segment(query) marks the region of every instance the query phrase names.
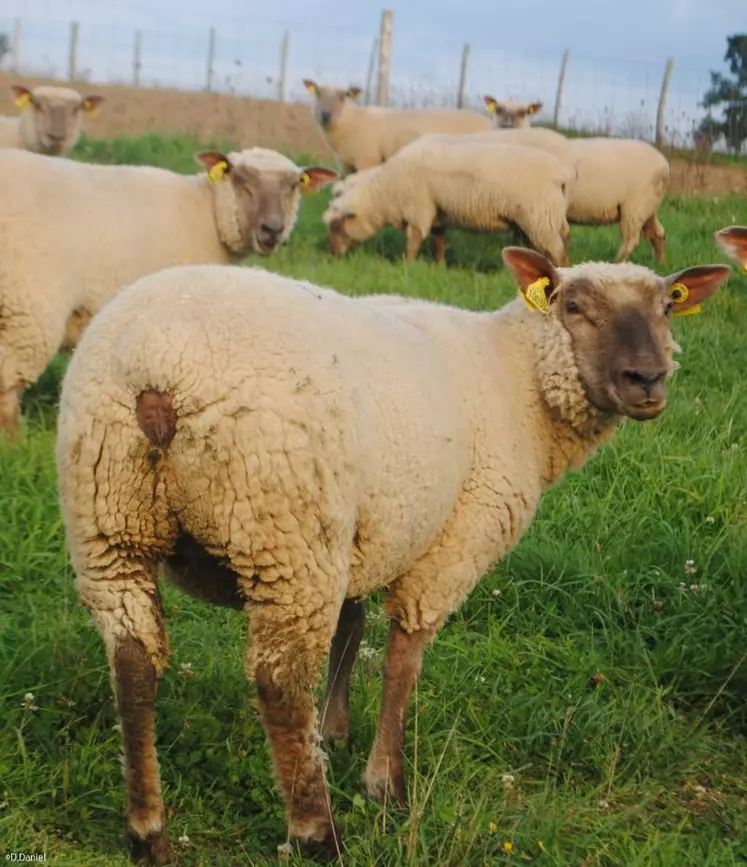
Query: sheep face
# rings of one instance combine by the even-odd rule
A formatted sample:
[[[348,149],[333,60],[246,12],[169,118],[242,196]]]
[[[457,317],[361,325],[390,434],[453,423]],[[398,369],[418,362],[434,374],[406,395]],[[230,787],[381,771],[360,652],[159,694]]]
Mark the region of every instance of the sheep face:
[[[205,152],[197,155],[197,159],[204,166],[211,181],[217,184],[227,184],[233,199],[232,209],[235,215],[241,248],[265,255],[271,255],[282,241],[286,239],[295,221],[300,195],[317,191],[321,187],[338,179],[338,173],[327,168],[314,166],[303,168],[261,168],[257,165],[245,164],[239,160],[218,152]]]
[[[714,236],[717,244],[727,255],[739,264],[743,272],[747,275],[747,227],[741,226],[732,226],[719,230]]]
[[[328,248],[330,253],[337,256],[344,256],[349,250],[375,233],[380,227],[371,220],[350,210],[348,206],[338,198],[323,216],[328,232]],[[337,207],[338,203],[343,205],[342,209]]]
[[[484,96],[484,102],[489,112],[495,114],[495,128],[528,128],[530,124],[529,117],[539,112],[543,106],[542,102],[529,103],[525,102],[499,101],[491,96]]]
[[[315,97],[314,115],[317,121],[323,130],[330,130],[338,123],[348,100],[356,100],[361,91],[359,87],[351,87],[346,90],[325,86],[320,86],[310,79],[304,79],[303,83],[308,92]]]
[[[678,366],[671,356],[677,348],[669,329],[671,316],[697,312],[701,303],[709,297],[728,276],[729,268],[723,265],[696,266],[662,278],[649,269],[632,264],[587,263],[575,267],[555,269],[541,254],[520,248],[504,248],[503,259],[516,275],[528,303],[547,316],[547,326],[557,333],[548,345],[569,345],[575,361],[579,380],[588,401],[603,413],[624,416],[641,421],[656,418],[666,406],[666,381]]]
[[[81,120],[83,112],[92,114],[103,100],[102,96],[93,94],[83,97],[75,91],[67,88],[53,87],[38,87],[32,90],[19,85],[11,85],[16,106],[31,113],[36,145],[35,150],[46,155],[58,155],[71,149],[79,139],[81,131]]]

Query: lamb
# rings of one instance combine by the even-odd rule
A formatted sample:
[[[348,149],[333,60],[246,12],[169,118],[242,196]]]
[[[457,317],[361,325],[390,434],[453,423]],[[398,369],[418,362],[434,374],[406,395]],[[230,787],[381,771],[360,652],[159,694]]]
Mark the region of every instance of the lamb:
[[[714,236],[717,244],[724,252],[740,265],[742,271],[747,275],[747,227],[741,226],[730,226],[717,231]]]
[[[705,301],[730,272],[728,265],[696,266],[662,279],[641,265],[590,263],[559,270],[535,251],[507,247],[502,253],[524,295],[495,312],[477,313],[425,301],[368,302],[252,267],[182,266],[147,275],[118,294],[94,320],[73,357],[62,386],[57,446],[62,511],[79,593],[102,634],[123,731],[128,829],[136,861],[162,866],[170,857],[154,735],[155,686],[169,651],[156,571],[194,597],[245,610],[248,622],[247,672],[257,683],[259,709],[288,815],[288,834],[321,858],[333,858],[342,844],[330,813],[318,736],[345,740],[349,733],[348,684],[363,629],[365,596],[387,587],[386,612],[391,620],[380,721],[364,777],[370,795],[405,801],[403,753],[407,709],[425,647],[486,571],[515,545],[531,521],[543,491],[577,468],[628,418],[643,421],[657,417],[666,407],[666,381],[676,367],[668,317]],[[318,722],[313,691],[330,648],[328,685]]]
[[[21,421],[19,398],[23,389],[35,381],[58,350],[71,351],[91,317],[124,285],[138,277],[173,264],[224,262],[250,251],[269,255],[289,236],[295,222],[301,190],[311,191],[338,178],[337,172],[319,167],[300,168],[276,151],[254,148],[226,155],[211,151],[196,155],[208,175],[186,176],[153,167],[93,165],[15,150],[0,150],[0,331],[0,430],[16,437]]]
[[[83,112],[93,115],[104,99],[103,95],[91,94],[83,96],[73,89],[55,86],[40,86],[30,89],[18,84],[11,86],[15,104],[23,111],[19,117],[0,116],[0,147],[19,148],[47,155],[61,155],[71,150],[79,140],[81,133],[81,120]]]
[[[483,99],[488,111],[495,115],[495,128],[530,128],[529,116],[536,114],[542,109],[544,103],[540,102],[499,101],[486,94]]]
[[[315,98],[314,114],[330,146],[339,158],[346,173],[377,165],[387,160],[402,147],[424,134],[436,132],[463,134],[492,128],[489,117],[467,109],[430,109],[408,110],[379,107],[360,107],[354,103],[360,93],[360,87],[351,87],[346,90],[320,85],[309,79],[304,79],[304,86]]]
[[[569,235],[567,219],[568,191],[574,177],[568,166],[541,149],[504,144],[491,134],[456,136],[433,134],[412,142],[381,166],[367,170],[364,177],[344,184],[323,215],[328,231],[329,249],[337,255],[343,255],[355,244],[369,237],[386,225],[407,228],[407,261],[415,258],[423,241],[433,228],[437,262],[443,262],[445,254],[444,228],[448,225],[483,231],[504,231],[511,225],[518,226],[537,249],[547,254],[557,264],[567,264],[565,249]]]

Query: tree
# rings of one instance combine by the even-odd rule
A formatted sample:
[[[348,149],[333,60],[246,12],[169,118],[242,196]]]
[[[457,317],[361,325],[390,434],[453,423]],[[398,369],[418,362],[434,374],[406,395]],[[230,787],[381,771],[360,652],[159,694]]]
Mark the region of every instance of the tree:
[[[722,110],[723,120],[715,119],[710,111],[700,124],[700,131],[716,138],[723,135],[729,148],[741,153],[742,146],[747,137],[747,34],[736,34],[727,37],[727,49],[724,58],[730,69],[731,78],[719,72],[711,71],[711,87],[704,95],[702,106],[708,109],[723,106]]]

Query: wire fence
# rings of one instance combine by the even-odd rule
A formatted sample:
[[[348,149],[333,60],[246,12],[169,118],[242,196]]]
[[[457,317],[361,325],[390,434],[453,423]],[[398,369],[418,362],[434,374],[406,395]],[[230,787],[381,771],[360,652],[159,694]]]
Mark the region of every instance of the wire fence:
[[[17,75],[182,90],[206,90],[265,99],[308,100],[300,80],[306,76],[322,83],[366,86],[373,100],[380,12],[374,7],[356,8],[354,18],[335,17],[335,22],[306,13],[307,20],[273,20],[273,9],[224,4],[204,6],[179,0],[122,0],[116,4],[92,0],[5,0],[0,15],[0,33],[7,34],[8,51],[0,67]],[[553,120],[562,52],[495,47],[491,34],[465,34],[466,39],[418,28],[417,34],[402,27],[393,32],[389,104],[399,106],[450,106],[458,103],[464,42],[470,42],[464,103],[482,109],[482,95],[543,101],[539,122]],[[570,52],[557,121],[563,128],[654,139],[666,61],[620,60]],[[708,69],[690,67],[676,59],[660,121],[664,143],[681,147],[692,146],[694,133],[706,113],[700,104],[710,82]]]

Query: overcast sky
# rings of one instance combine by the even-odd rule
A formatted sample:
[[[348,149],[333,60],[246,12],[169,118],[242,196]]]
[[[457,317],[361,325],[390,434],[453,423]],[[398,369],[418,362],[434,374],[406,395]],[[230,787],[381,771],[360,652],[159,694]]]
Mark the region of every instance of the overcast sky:
[[[453,95],[458,77],[461,47],[467,41],[472,47],[468,91],[475,104],[482,94],[543,99],[548,111],[552,108],[560,58],[565,47],[571,50],[562,120],[568,122],[603,123],[606,116],[614,116],[617,126],[652,123],[666,57],[676,59],[667,122],[680,128],[702,112],[696,106],[709,82],[708,70],[721,68],[728,33],[747,32],[747,0],[491,0],[410,0],[394,3],[393,86],[395,97],[413,102],[442,101]],[[65,74],[69,21],[81,22],[79,65],[94,81],[127,80],[132,77],[132,47],[136,28],[143,31],[142,81],[190,87],[204,87],[209,27],[217,30],[215,88],[273,96],[277,87],[278,48],[285,27],[291,32],[288,95],[302,99],[300,77],[309,76],[327,82],[364,84],[371,44],[380,24],[380,7],[372,2],[329,0],[221,0],[212,3],[183,0],[1,0],[0,30],[11,31],[16,17],[22,20],[21,71]]]

